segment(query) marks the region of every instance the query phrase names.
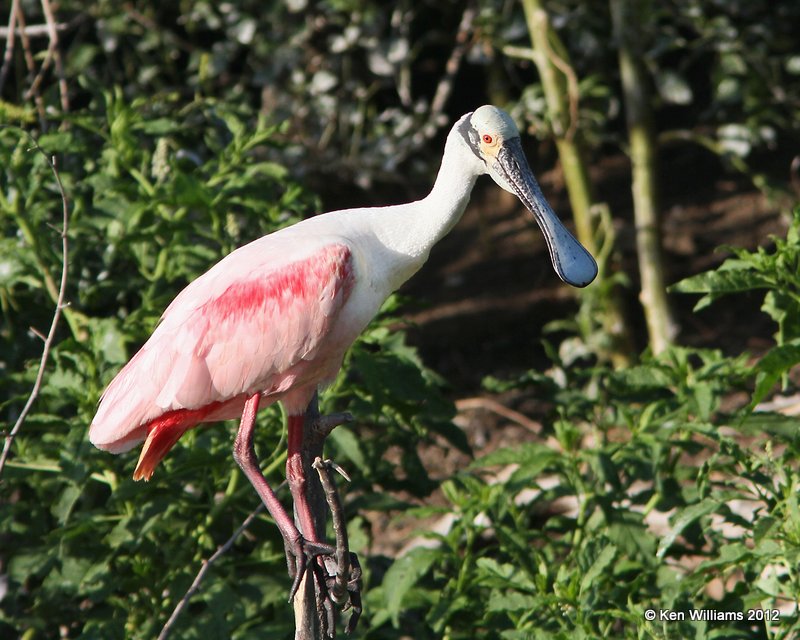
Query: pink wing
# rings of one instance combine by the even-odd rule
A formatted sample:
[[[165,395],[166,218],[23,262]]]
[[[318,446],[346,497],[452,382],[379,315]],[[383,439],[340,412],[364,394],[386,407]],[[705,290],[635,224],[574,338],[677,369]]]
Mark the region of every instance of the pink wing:
[[[309,384],[310,380],[296,380],[304,367],[323,348],[333,322],[351,292],[354,281],[352,254],[346,245],[338,243],[319,244],[313,252],[295,250],[297,239],[282,242],[268,236],[238,249],[184,289],[169,306],[151,337],[113,380],[104,393],[90,429],[90,440],[98,447],[116,453],[129,450],[145,439],[149,425],[161,417],[173,421],[175,416],[193,422],[179,433],[204,420],[234,417],[246,397],[258,392],[279,393],[289,391],[294,383]]]

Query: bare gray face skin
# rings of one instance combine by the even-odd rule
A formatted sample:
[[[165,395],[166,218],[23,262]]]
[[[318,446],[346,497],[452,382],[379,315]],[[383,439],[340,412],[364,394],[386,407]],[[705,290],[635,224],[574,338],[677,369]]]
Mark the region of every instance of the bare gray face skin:
[[[561,222],[545,198],[528,164],[522,148],[518,129],[509,115],[496,107],[487,105],[476,110],[468,120],[469,124],[465,137],[473,150],[485,163],[489,174],[501,188],[516,195],[533,215],[545,238],[554,270],[564,282],[577,287],[584,287],[593,281],[597,274],[597,265],[590,253],[581,245]]]

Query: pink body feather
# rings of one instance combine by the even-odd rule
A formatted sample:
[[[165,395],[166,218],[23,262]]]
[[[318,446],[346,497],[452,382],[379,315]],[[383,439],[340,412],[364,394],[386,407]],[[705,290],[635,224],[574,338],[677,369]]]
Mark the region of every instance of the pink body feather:
[[[235,251],[187,287],[170,304],[151,337],[107,387],[90,428],[90,439],[97,447],[116,453],[127,451],[146,439],[135,476],[148,478],[160,460],[184,432],[200,423],[239,417],[247,397],[260,392],[269,403],[282,399],[290,414],[304,411],[317,386],[335,375],[348,344],[328,339],[353,287],[354,274],[351,250],[343,243],[321,243],[310,252],[306,245],[300,253],[293,248],[294,243],[277,241],[269,235]]]

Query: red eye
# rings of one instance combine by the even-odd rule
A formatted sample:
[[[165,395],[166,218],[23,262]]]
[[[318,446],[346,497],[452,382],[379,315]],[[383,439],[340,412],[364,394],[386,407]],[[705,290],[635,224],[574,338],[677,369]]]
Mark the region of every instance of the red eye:
[[[490,144],[493,142],[493,139],[491,135],[486,134],[482,136],[483,143]]]

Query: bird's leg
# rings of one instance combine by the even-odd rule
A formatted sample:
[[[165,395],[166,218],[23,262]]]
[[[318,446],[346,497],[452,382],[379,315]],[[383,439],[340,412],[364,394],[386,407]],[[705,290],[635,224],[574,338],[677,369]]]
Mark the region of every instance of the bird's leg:
[[[304,541],[303,537],[292,519],[283,507],[262,473],[254,450],[253,437],[256,418],[260,398],[259,394],[255,394],[246,401],[233,450],[233,456],[253,486],[276,523],[294,560],[293,584],[290,593],[290,600],[294,597],[305,570],[307,554],[314,556],[332,551],[331,547],[310,541]]]
[[[286,475],[294,503],[300,529],[305,539],[319,543],[313,514],[308,500],[306,474],[303,461],[304,427],[305,415],[295,416],[290,415],[287,419],[288,432],[287,437],[288,453],[286,465]]]
[[[286,474],[296,511],[298,527],[306,540],[320,543],[320,536],[317,531],[321,526],[324,534],[324,515],[325,505],[325,499],[311,471],[312,464],[316,457],[321,456],[325,440],[335,426],[352,421],[353,417],[348,413],[320,416],[317,407],[317,397],[315,393],[303,416],[287,416],[287,443],[288,453],[286,465]]]

